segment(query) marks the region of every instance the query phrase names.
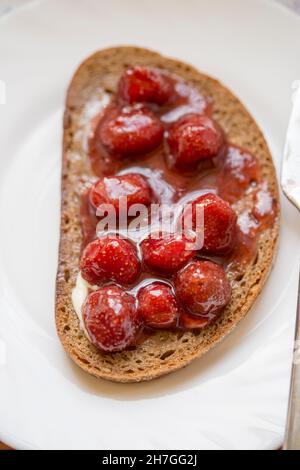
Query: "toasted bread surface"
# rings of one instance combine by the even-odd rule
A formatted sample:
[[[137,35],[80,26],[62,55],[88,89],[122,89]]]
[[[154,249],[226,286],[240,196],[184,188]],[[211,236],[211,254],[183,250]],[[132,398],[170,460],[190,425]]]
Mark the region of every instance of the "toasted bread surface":
[[[160,331],[150,336],[134,349],[112,354],[103,354],[90,343],[80,327],[79,321],[72,304],[71,293],[76,281],[82,240],[79,215],[80,195],[92,175],[88,160],[85,133],[87,132],[86,109],[87,104],[97,101],[103,92],[110,93],[115,92],[119,77],[127,66],[138,64],[158,67],[178,76],[192,84],[204,94],[212,98],[214,106],[213,116],[223,127],[231,143],[241,146],[254,154],[259,160],[264,180],[268,183],[269,189],[273,196],[279,201],[277,181],[272,158],[264,138],[255,121],[237,98],[218,81],[198,71],[191,66],[179,61],[164,57],[154,52],[142,48],[130,47],[116,47],[97,52],[88,58],[79,68],[72,79],[67,96],[64,120],[61,202],[61,232],[56,289],[56,323],[59,336],[65,350],[80,367],[94,376],[119,382],[137,382],[153,379],[176,370],[188,364],[194,359],[201,356],[214,346],[231,331],[247,313],[261,291],[271,267],[276,250],[279,228],[278,217],[273,226],[262,232],[259,239],[257,257],[247,266],[244,276],[231,279],[232,287],[232,298],[221,317],[213,324],[198,332],[189,331],[183,332]]]

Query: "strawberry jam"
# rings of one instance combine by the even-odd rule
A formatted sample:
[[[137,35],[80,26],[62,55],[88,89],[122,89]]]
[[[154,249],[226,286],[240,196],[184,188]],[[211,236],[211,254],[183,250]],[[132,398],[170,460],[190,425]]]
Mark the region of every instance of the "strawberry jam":
[[[213,120],[211,99],[200,94],[197,89],[177,78],[157,69],[135,66],[126,70],[121,78],[115,95],[111,95],[109,103],[91,123],[92,133],[89,143],[89,159],[94,179],[82,195],[81,207],[82,247],[81,269],[83,277],[92,284],[97,284],[100,297],[104,295],[101,289],[112,286],[112,293],[129,302],[124,292],[136,299],[134,307],[131,299],[119,327],[118,313],[119,303],[113,304],[105,291],[109,316],[97,306],[108,322],[112,317],[120,329],[120,344],[132,344],[132,331],[136,331],[128,320],[130,331],[126,331],[126,321],[137,307],[139,314],[139,328],[194,330],[205,328],[220,316],[229,302],[234,281],[241,279],[247,266],[255,260],[260,233],[273,225],[278,213],[277,203],[262,176],[258,159],[248,151],[230,143],[219,123]],[[93,342],[101,349],[104,333],[91,301],[86,303],[86,327],[93,324]],[[102,203],[111,204],[117,211],[115,230],[106,232],[98,224],[103,220],[95,210]],[[175,222],[189,202],[191,208],[191,239],[177,233],[178,226]],[[202,231],[195,228],[194,209],[197,205],[204,207],[202,246],[190,245]],[[164,224],[169,217],[161,213],[161,207],[169,208],[174,231],[165,238],[150,239],[154,233],[164,233]],[[135,206],[143,206],[137,230],[130,226]],[[125,222],[120,216],[120,200],[124,195],[127,200],[127,218]],[[102,347],[103,350],[122,350],[112,332],[109,337],[112,345]],[[153,211],[154,204],[160,208]],[[105,328],[113,328],[109,323]]]

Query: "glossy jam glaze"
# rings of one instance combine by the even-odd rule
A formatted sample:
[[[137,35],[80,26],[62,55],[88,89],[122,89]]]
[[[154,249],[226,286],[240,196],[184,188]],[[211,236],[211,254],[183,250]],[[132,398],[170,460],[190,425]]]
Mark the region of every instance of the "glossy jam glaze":
[[[171,165],[167,147],[164,143],[148,154],[123,158],[112,157],[97,137],[99,127],[107,115],[118,105],[116,96],[112,96],[108,105],[92,122],[92,136],[89,141],[89,158],[92,170],[96,177],[119,174],[136,173],[144,175],[152,188],[154,200],[161,204],[175,204],[179,206],[184,202],[192,201],[202,194],[212,192],[229,202],[238,215],[236,244],[230,255],[220,257],[204,256],[223,265],[230,279],[240,279],[248,264],[255,259],[259,236],[262,230],[272,226],[278,212],[277,203],[269,191],[266,183],[263,179],[257,158],[246,150],[226,142],[216,158],[201,161],[195,170],[188,172],[178,170]],[[158,116],[163,124],[166,136],[170,125],[185,114],[193,112],[210,116],[212,112],[211,100],[201,95],[196,89],[180,80],[172,78],[175,92],[172,99],[162,106],[147,103],[147,107]],[[89,189],[82,195],[81,210],[81,222],[83,237],[82,249],[96,237],[96,228],[98,221],[94,210],[89,201]],[[191,329],[202,328],[216,319],[218,315],[198,316],[183,311],[175,328]],[[151,272],[144,264],[137,282],[126,290],[137,296],[138,290],[151,282],[162,281],[173,287],[172,276],[164,277]],[[138,247],[143,237],[134,240]],[[196,257],[203,258],[199,253]]]

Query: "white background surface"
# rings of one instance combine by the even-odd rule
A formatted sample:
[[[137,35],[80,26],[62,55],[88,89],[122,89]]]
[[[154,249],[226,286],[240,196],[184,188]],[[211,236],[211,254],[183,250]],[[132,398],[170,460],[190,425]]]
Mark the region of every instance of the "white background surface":
[[[3,14],[10,12],[15,8],[19,6],[25,5],[27,3],[33,2],[36,0],[0,0],[0,15]],[[295,12],[299,14],[300,14],[300,0],[273,0],[286,6]]]
[[[76,0],[52,0],[40,3],[6,17],[0,25],[0,71],[7,85],[7,104],[0,107],[0,211],[3,222],[0,234],[0,300],[1,322],[0,338],[6,346],[7,360],[0,368],[1,395],[0,406],[0,438],[17,448],[182,448],[276,448],[281,444],[285,419],[291,359],[298,270],[300,222],[296,211],[284,199],[280,250],[275,267],[262,295],[252,311],[233,334],[202,360],[177,373],[153,382],[129,386],[97,381],[74,366],[66,357],[57,339],[53,319],[54,280],[56,267],[58,231],[61,119],[66,86],[78,63],[95,49],[114,44],[130,43],[144,45],[191,63],[223,81],[244,101],[265,133],[278,169],[290,110],[290,87],[293,80],[300,77],[300,64],[295,51],[300,51],[299,19],[284,9],[261,0],[242,1],[230,0],[190,1],[188,11],[185,2],[160,1],[112,0],[104,5],[95,0],[84,2]],[[172,11],[172,25],[166,29]]]

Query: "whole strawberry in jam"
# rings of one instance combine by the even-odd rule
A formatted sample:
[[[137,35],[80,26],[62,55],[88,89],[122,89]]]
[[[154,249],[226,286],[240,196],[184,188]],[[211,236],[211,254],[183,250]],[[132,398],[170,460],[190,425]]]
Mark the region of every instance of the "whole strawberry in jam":
[[[191,113],[184,116],[174,123],[170,128],[167,140],[173,165],[180,168],[187,169],[194,169],[201,160],[215,157],[220,151],[224,143],[224,135],[222,130],[218,124],[206,115]]]
[[[177,302],[170,286],[161,282],[154,282],[140,289],[137,296],[138,302],[138,313],[146,325],[153,328],[168,328],[176,326],[179,310]]]
[[[89,294],[84,303],[82,309],[83,320],[89,336],[92,342],[96,347],[105,352],[115,352],[123,350],[132,344],[135,338],[140,322],[138,314],[136,310],[135,299],[121,288],[117,286],[106,286]]]
[[[229,303],[231,295],[231,288],[224,269],[219,265],[210,261],[197,260],[192,262],[184,268],[176,275],[175,282],[176,295],[184,307],[191,313],[197,315],[209,315],[218,313]]]
[[[142,204],[146,206],[150,205],[152,198],[152,190],[145,177],[136,173],[129,173],[124,175],[107,177],[102,178],[94,184],[90,191],[89,198],[92,205],[96,210],[101,204],[113,204],[117,214],[119,213],[120,198],[126,201],[128,210],[133,204]]]
[[[95,240],[88,244],[84,250],[81,258],[80,267],[82,276],[90,285],[100,285],[105,282],[112,281],[126,285],[133,283],[139,275],[140,271],[140,264],[135,247],[129,241],[113,235],[109,235]]]
[[[199,221],[202,226],[204,221],[204,238],[203,251],[216,255],[229,253],[233,248],[236,236],[237,224],[237,216],[236,214],[228,203],[213,193],[208,193],[201,196],[192,202],[192,207],[193,227],[195,231],[203,231],[203,226],[198,227]],[[204,218],[201,220],[201,211]]]
[[[95,138],[99,140],[109,153],[115,156],[122,157],[136,156],[140,154],[144,154],[152,151],[161,144],[163,137],[164,129],[158,117],[150,110],[140,105],[127,106],[120,109],[116,107],[107,111],[107,113],[97,126]]]
[[[152,67],[138,66],[128,67],[121,77],[119,84],[119,95],[121,99],[129,103],[140,102],[144,102],[155,103],[159,105],[162,105],[169,101],[172,96],[174,89],[174,87],[171,79],[157,69]]]
[[[193,242],[181,234],[171,233],[153,233],[141,242],[141,248],[143,261],[151,271],[167,274],[171,274],[177,271],[187,263],[195,254],[194,246]]]

